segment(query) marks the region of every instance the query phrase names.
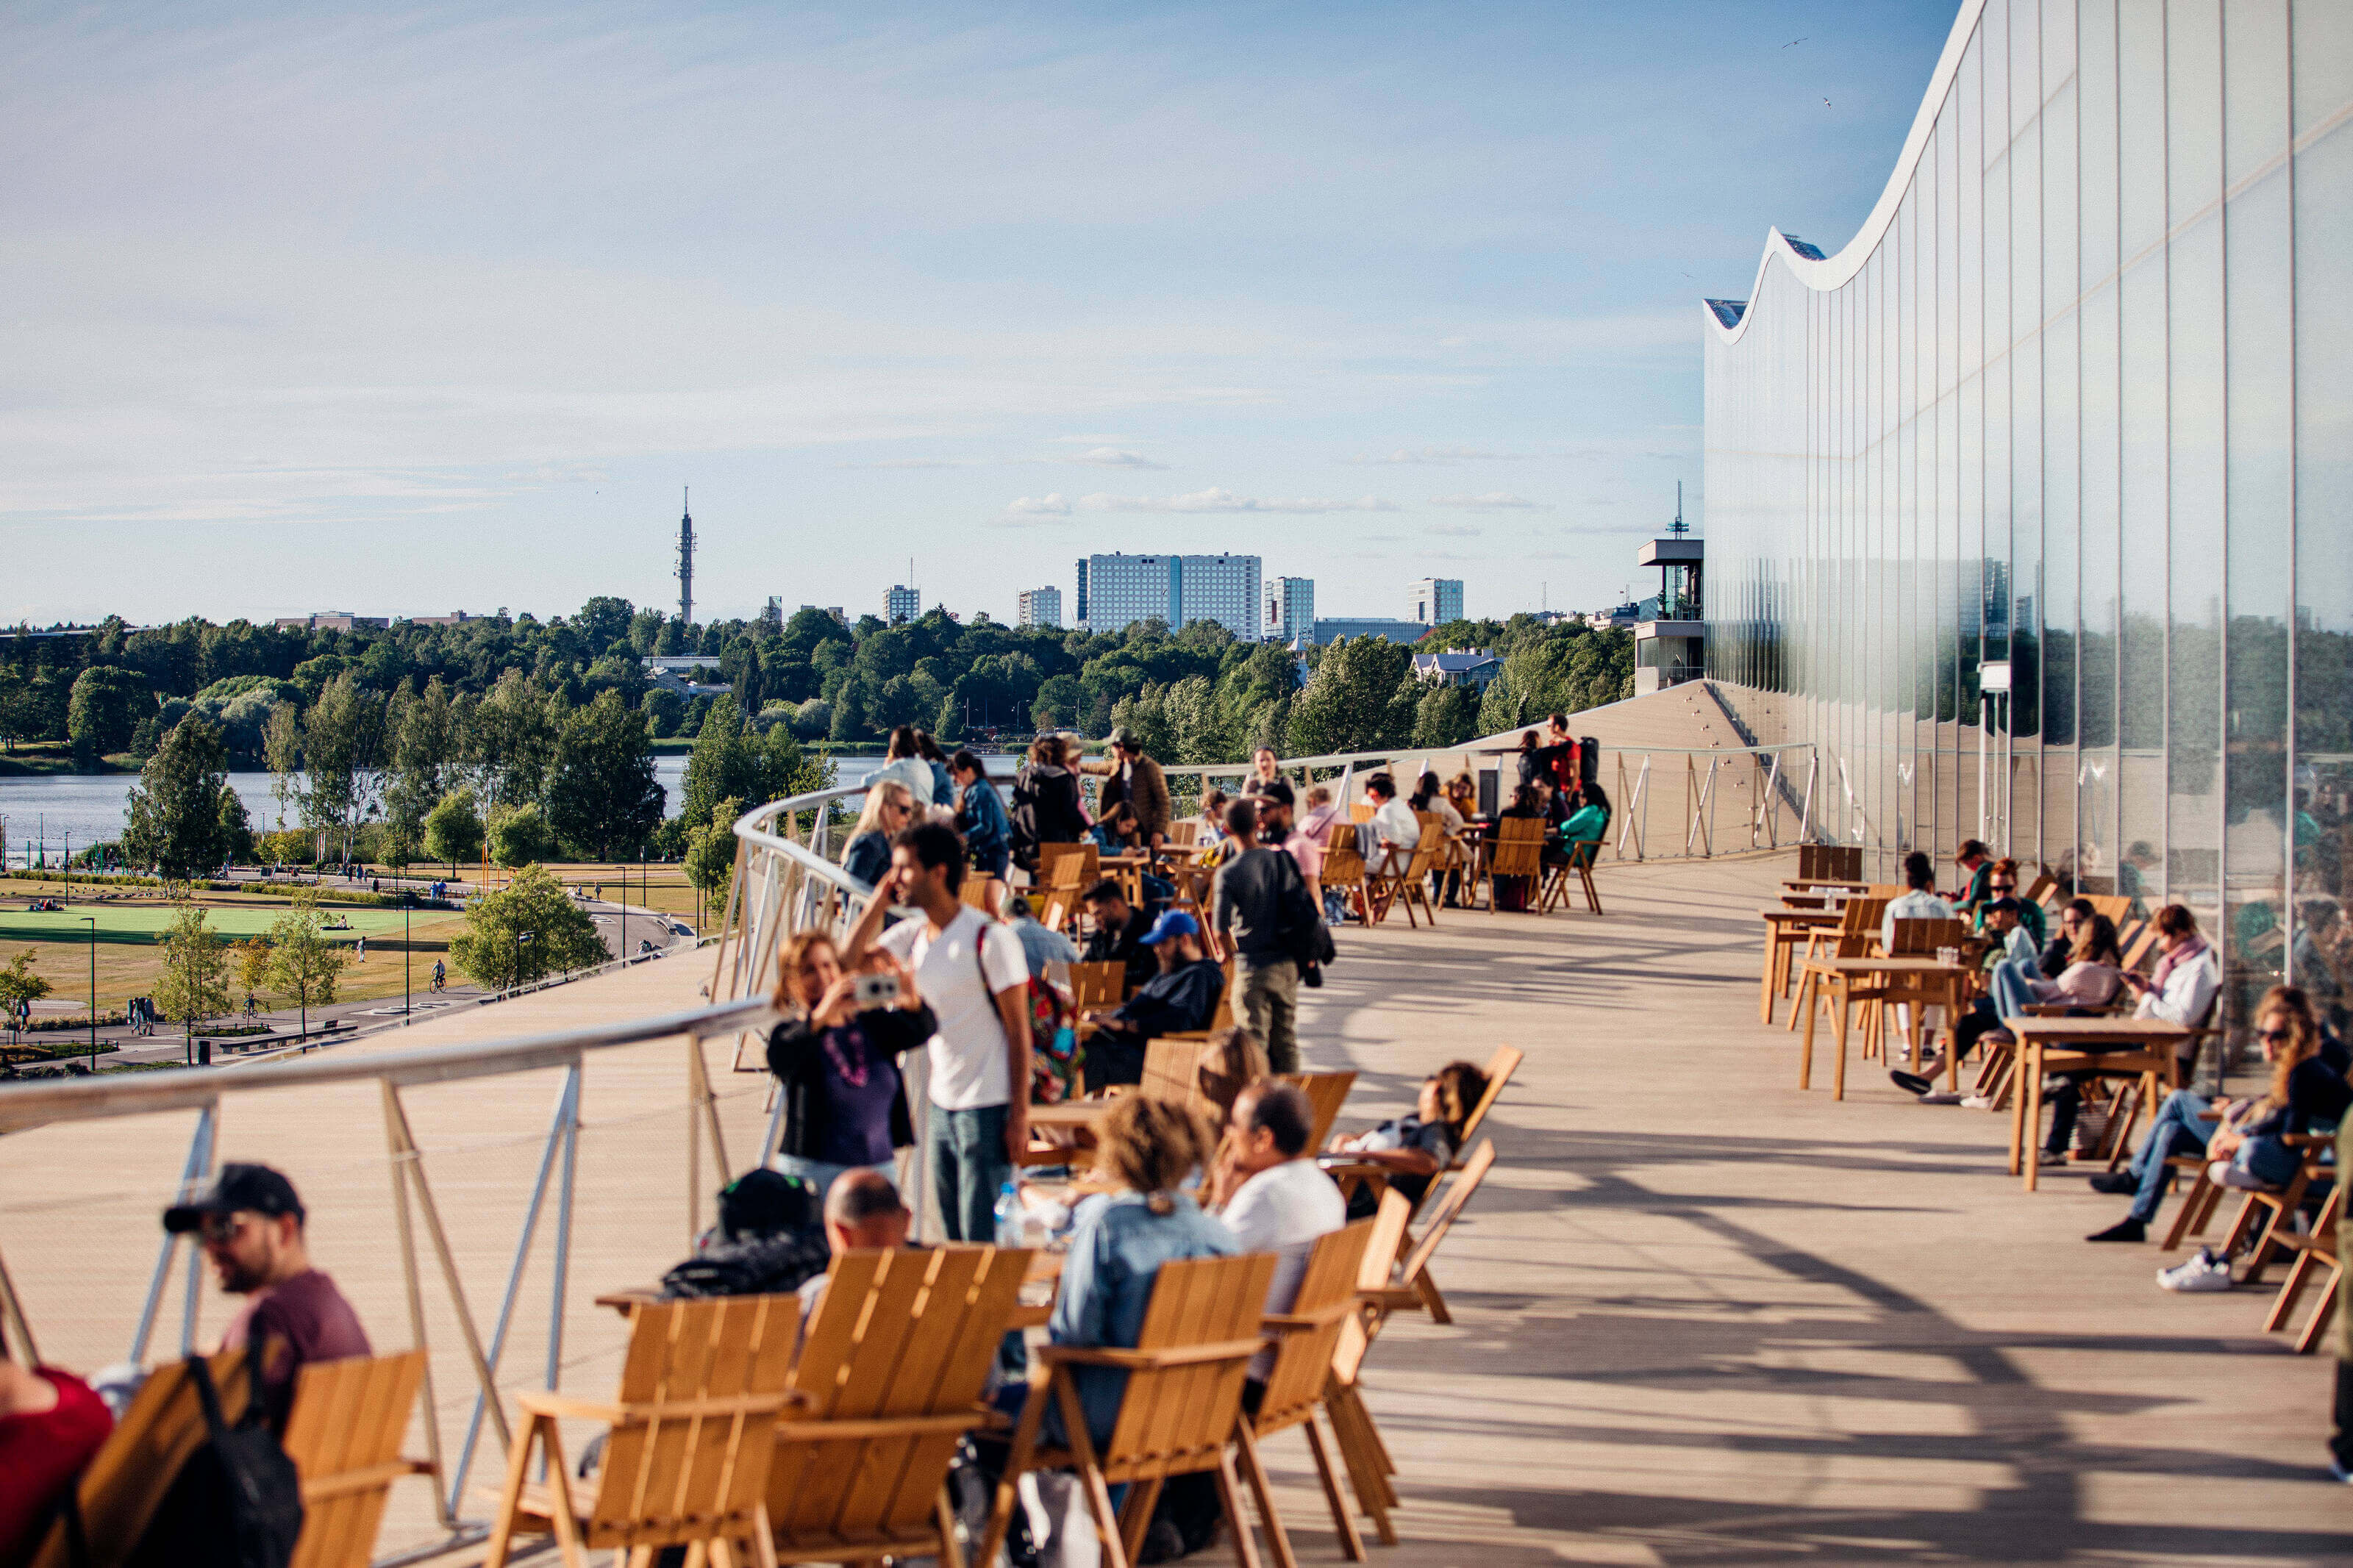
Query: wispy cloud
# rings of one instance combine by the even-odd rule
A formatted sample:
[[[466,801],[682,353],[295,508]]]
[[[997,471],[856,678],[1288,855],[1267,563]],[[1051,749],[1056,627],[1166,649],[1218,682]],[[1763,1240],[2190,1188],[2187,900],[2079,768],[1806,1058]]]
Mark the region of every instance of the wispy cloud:
[[[983,466],[976,460],[928,458],[902,458],[871,461],[837,463],[832,467],[844,470],[890,470],[944,469]]]
[[[1496,491],[1476,494],[1461,494],[1430,497],[1430,504],[1463,510],[1550,510],[1549,504],[1535,501],[1510,492]]]
[[[1096,467],[1154,470],[1166,469],[1169,465],[1153,460],[1134,451],[1111,447],[1099,447],[1078,456],[1052,460],[1079,463]]]
[[[1417,449],[1401,449],[1384,455],[1361,455],[1336,458],[1338,463],[1363,466],[1414,465],[1451,465],[1477,461],[1512,461],[1530,459],[1537,455],[1533,453],[1493,450],[1465,447],[1427,447]]]
[[[1425,531],[1431,535],[1452,537],[1475,537],[1483,532],[1482,529],[1473,525],[1456,523],[1440,523],[1432,525]]]
[[[1201,514],[1243,514],[1259,513],[1303,515],[1350,512],[1393,512],[1401,509],[1393,501],[1369,495],[1351,500],[1314,498],[1253,498],[1214,487],[1203,490],[1166,497],[1123,496],[1098,492],[1071,500],[1058,493],[1018,499],[1006,507],[1004,520],[1031,520],[1069,516],[1072,511]]]

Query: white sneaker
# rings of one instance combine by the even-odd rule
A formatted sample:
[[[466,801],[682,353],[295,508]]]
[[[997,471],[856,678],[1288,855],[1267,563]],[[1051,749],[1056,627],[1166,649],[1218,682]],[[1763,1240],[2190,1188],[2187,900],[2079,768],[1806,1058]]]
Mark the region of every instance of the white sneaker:
[[[2271,1187],[2251,1173],[2232,1161],[2217,1160],[2210,1163],[2207,1173],[2211,1182],[2219,1186],[2241,1191],[2268,1191]]]
[[[1992,1100],[1988,1097],[1977,1094],[1970,1094],[1963,1097],[1959,1102],[1964,1108],[1975,1110],[1988,1110],[1992,1108]]]
[[[2158,1282],[2162,1289],[2181,1293],[2205,1293],[2230,1290],[2233,1283],[2229,1260],[2218,1257],[2209,1248],[2201,1248],[2198,1255],[2178,1266],[2158,1270]]]

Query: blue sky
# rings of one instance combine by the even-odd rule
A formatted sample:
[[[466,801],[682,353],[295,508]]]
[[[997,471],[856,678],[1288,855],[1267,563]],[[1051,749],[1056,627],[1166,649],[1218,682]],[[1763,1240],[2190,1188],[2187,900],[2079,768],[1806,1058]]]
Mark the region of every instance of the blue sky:
[[[1952,1],[1608,5],[512,7],[8,7],[0,43],[0,619],[569,609],[598,592],[666,604],[681,485],[695,487],[700,614],[752,614],[767,595],[875,611],[911,558],[926,602],[1010,618],[1018,589],[1070,583],[1088,550],[1258,552],[1269,574],[1314,576],[1324,615],[1401,615],[1411,579],[1462,576],[1472,615],[1613,603],[1681,479],[1700,521],[1700,296],[1746,294],[1769,224],[1837,249],[1879,195],[1950,26]]]

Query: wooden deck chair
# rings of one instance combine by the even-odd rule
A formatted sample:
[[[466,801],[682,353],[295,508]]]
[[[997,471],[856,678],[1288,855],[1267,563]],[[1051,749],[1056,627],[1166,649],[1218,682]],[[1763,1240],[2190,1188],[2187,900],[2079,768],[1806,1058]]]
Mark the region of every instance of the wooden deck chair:
[[[1242,1415],[1239,1422],[1259,1444],[1293,1426],[1303,1428],[1345,1553],[1351,1562],[1364,1562],[1364,1548],[1316,1415],[1330,1381],[1334,1356],[1345,1324],[1357,1312],[1356,1286],[1364,1254],[1377,1222],[1366,1219],[1319,1237],[1310,1250],[1295,1298],[1286,1312],[1267,1314],[1262,1322],[1276,1342],[1257,1415]],[[1251,1483],[1279,1568],[1297,1568],[1271,1496],[1254,1479]]]
[[[2333,1165],[2322,1163],[2321,1155],[2334,1148],[2334,1131],[2327,1134],[2286,1134],[2282,1141],[2300,1155],[2297,1170],[2284,1186],[2244,1192],[2239,1212],[2221,1248],[2226,1257],[2247,1256],[2240,1283],[2258,1282],[2273,1259],[2286,1250],[2282,1238],[2293,1233],[2293,1220],[2315,1182],[2330,1180],[2336,1173]]]
[[[2087,900],[2097,913],[2105,915],[2120,927],[2130,918],[2132,902],[2130,895],[2086,895]]]
[[[1429,1262],[1495,1161],[1493,1140],[1482,1141],[1431,1209],[1429,1222],[1419,1238],[1412,1240],[1400,1268],[1399,1305],[1418,1305],[1428,1311],[1434,1321],[1443,1324],[1453,1321],[1443,1298],[1429,1269]]]
[[[1191,848],[1197,845],[1202,824],[1196,818],[1176,820],[1169,824],[1165,841],[1171,847]]]
[[[1556,907],[1565,908],[1568,900],[1571,878],[1576,879],[1581,889],[1589,911],[1598,916],[1603,912],[1591,873],[1600,844],[1599,839],[1577,841],[1567,846],[1567,859],[1548,867],[1540,902],[1543,911],[1547,912]]]
[[[1081,1009],[1116,1006],[1124,1000],[1125,971],[1124,963],[1112,961],[1097,963],[1073,962],[1068,965],[1073,1005]]]
[[[1377,809],[1370,801],[1360,799],[1350,804],[1349,810],[1352,822],[1359,825],[1371,821]]]
[[[1108,1568],[1126,1568],[1134,1558],[1166,1478],[1207,1471],[1214,1476],[1225,1510],[1235,1556],[1244,1568],[1259,1568],[1233,1461],[1236,1446],[1254,1491],[1265,1485],[1253,1435],[1239,1423],[1247,1366],[1260,1348],[1263,1304],[1276,1259],[1271,1252],[1166,1262],[1159,1267],[1137,1344],[1133,1350],[1051,1345],[1040,1350],[1028,1395],[976,1563],[993,1564],[1006,1536],[1021,1474],[1037,1469],[1076,1468]],[[1116,1369],[1128,1374],[1119,1411],[1109,1438],[1098,1447],[1089,1433],[1072,1368]],[[1043,1417],[1050,1403],[1059,1407],[1067,1447],[1049,1447],[1040,1440]],[[1123,1481],[1130,1486],[1122,1513],[1114,1517],[1107,1489]]]
[[[1046,869],[1048,891],[1039,921],[1052,931],[1074,924],[1084,891],[1098,879],[1090,874],[1090,860],[1093,846],[1060,846],[1067,852],[1056,858]]]
[[[2059,901],[2057,896],[2059,885],[2055,877],[2046,870],[2039,874],[2023,895],[2022,901],[2048,908],[2055,907]]]
[[[1803,1019],[1829,994],[1822,983],[1829,971],[1820,964],[1826,959],[1868,957],[1877,942],[1887,901],[1873,898],[1850,900],[1842,913],[1841,924],[1832,931],[1812,933],[1809,940],[1809,952],[1793,965],[1798,984],[1797,997],[1785,1026],[1788,1032],[1798,1031]],[[1865,987],[1852,987],[1854,995],[1862,995]]]
[[[650,1549],[671,1545],[723,1545],[731,1561],[776,1562],[765,1500],[776,1418],[801,1397],[786,1389],[799,1324],[799,1298],[784,1294],[661,1303],[636,1308],[617,1394],[607,1404],[529,1389],[515,1395],[524,1420],[512,1446],[483,1568],[504,1568],[518,1532],[554,1535],[565,1568],[586,1568],[592,1551]],[[575,1483],[558,1429],[560,1417],[607,1422],[610,1435],[596,1482]],[[544,1487],[527,1484],[536,1452],[549,1461]],[[575,1484],[590,1484],[593,1496],[576,1497]]]
[[[1434,817],[1421,826],[1420,835],[1413,852],[1399,865],[1394,854],[1385,857],[1388,868],[1375,867],[1368,873],[1367,888],[1372,923],[1380,923],[1393,907],[1403,904],[1410,926],[1419,929],[1413,909],[1418,903],[1434,929],[1435,911],[1428,894],[1427,883],[1447,842],[1443,831]]]
[[[1487,1087],[1477,1102],[1466,1115],[1461,1132],[1460,1147],[1467,1147],[1482,1127],[1486,1117],[1499,1100],[1504,1089],[1525,1059],[1525,1052],[1508,1046],[1500,1046],[1492,1053],[1484,1069]],[[1447,1169],[1459,1172],[1464,1169],[1466,1162],[1459,1152]]]
[[[1360,916],[1366,915],[1366,869],[1354,825],[1335,822],[1327,829],[1320,885],[1327,890],[1335,889],[1356,903]]]
[[[924,1249],[850,1252],[836,1258],[791,1376],[791,1388],[807,1403],[777,1422],[765,1493],[779,1563],[851,1562],[928,1554],[948,1568],[964,1563],[944,1483],[960,1437],[973,1430],[1008,1424],[981,1401],[984,1385],[1010,1318],[1031,1255],[1028,1250],[978,1246],[947,1246]]]
[[[1147,1041],[1138,1089],[1143,1096],[1207,1110],[1209,1105],[1198,1087],[1199,1064],[1208,1048],[1207,1036],[1196,1037],[1161,1037]]]
[[[367,1568],[392,1482],[409,1475],[438,1475],[430,1461],[403,1458],[399,1452],[425,1370],[426,1352],[417,1350],[377,1358],[357,1357],[304,1365],[300,1369],[283,1446],[300,1473],[305,1518],[290,1568]]]
[[[1356,1281],[1356,1310],[1345,1321],[1335,1342],[1324,1404],[1359,1509],[1373,1521],[1378,1540],[1386,1546],[1398,1543],[1389,1514],[1399,1501],[1390,1479],[1398,1471],[1359,1392],[1362,1364],[1387,1314],[1375,1299],[1390,1289],[1397,1260],[1407,1236],[1411,1204],[1401,1193],[1384,1193],[1360,1260]]]
[[[2293,1264],[2263,1325],[2267,1333],[2288,1326],[2302,1294],[2316,1283],[2320,1295],[2294,1346],[2297,1353],[2310,1353],[2334,1320],[2345,1267],[2338,1252],[2337,1234],[2343,1209],[2343,1184],[2333,1186],[2309,1234],[2282,1236],[2278,1245],[2295,1256]]]
[[[967,875],[961,885],[960,895],[962,903],[990,914],[1001,904],[1001,896],[996,892],[1005,885],[998,879],[989,876]]]
[[[1354,1071],[1315,1072],[1281,1075],[1282,1081],[1300,1089],[1306,1094],[1313,1112],[1312,1129],[1306,1150],[1311,1153],[1321,1151],[1331,1136],[1332,1130],[1357,1076]]]
[[[122,1418],[92,1458],[76,1487],[91,1563],[117,1563],[126,1561],[139,1544],[181,1469],[208,1435],[200,1399],[182,1361],[160,1364],[142,1383]],[[226,1351],[206,1358],[227,1421],[234,1425],[244,1414],[250,1397],[242,1351]],[[62,1521],[51,1528],[32,1560],[34,1568],[74,1568],[75,1562]]]
[[[1488,905],[1491,911],[1495,909],[1494,879],[1499,876],[1523,879],[1528,893],[1521,906],[1522,912],[1541,913],[1543,876],[1542,849],[1548,825],[1538,817],[1503,817],[1497,821],[1497,834],[1481,869],[1488,886]]]

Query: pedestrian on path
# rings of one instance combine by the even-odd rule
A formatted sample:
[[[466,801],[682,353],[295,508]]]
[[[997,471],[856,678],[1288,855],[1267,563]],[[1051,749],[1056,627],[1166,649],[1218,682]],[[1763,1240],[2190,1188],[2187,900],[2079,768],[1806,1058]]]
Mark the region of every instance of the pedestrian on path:
[[[1313,922],[1315,910],[1295,860],[1290,855],[1258,844],[1259,813],[1256,804],[1244,798],[1227,806],[1226,824],[1234,848],[1217,874],[1213,901],[1213,923],[1221,936],[1231,932],[1240,1006],[1248,1026],[1263,1043],[1271,1070],[1279,1075],[1299,1070],[1295,1025],[1300,972],[1286,939],[1285,916]]]

